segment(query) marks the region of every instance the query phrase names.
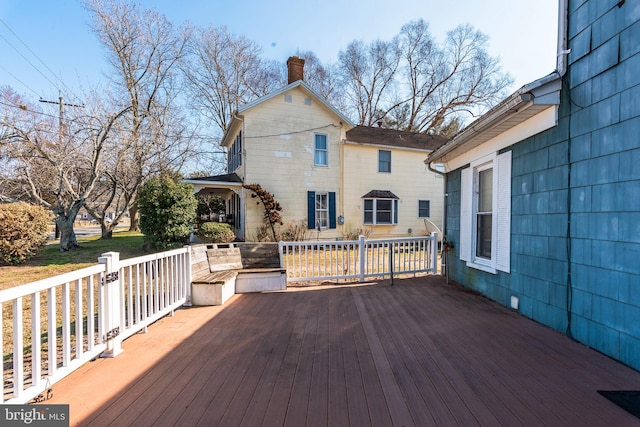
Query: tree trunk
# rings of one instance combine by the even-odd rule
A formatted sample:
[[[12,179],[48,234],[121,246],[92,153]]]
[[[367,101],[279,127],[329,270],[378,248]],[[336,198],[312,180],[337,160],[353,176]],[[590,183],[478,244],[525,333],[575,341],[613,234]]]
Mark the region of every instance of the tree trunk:
[[[77,243],[75,232],[73,227],[75,219],[75,214],[73,217],[61,216],[56,216],[56,224],[60,231],[60,251],[68,251],[77,249],[79,246],[78,241]]]
[[[139,224],[139,216],[138,212],[137,205],[135,202],[132,207],[129,210],[130,220],[130,224],[129,231],[132,232],[138,232],[140,231]]]
[[[101,239],[107,240],[112,239],[113,235],[113,228],[114,230],[116,224],[114,223],[110,223],[112,224],[101,224]]]

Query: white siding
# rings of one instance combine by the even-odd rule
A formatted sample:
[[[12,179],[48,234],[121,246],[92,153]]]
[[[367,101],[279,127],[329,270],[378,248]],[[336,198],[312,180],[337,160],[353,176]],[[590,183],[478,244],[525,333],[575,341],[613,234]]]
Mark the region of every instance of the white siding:
[[[426,235],[424,220],[418,217],[418,200],[430,200],[430,220],[442,229],[443,221],[444,179],[428,169],[424,162],[427,152],[423,151],[365,145],[345,144],[344,199],[345,232],[360,228],[372,231],[372,237],[408,236],[410,228],[414,236]],[[362,196],[372,190],[389,190],[399,197],[398,221],[397,225],[363,225]],[[380,149],[391,151],[391,173],[378,172],[378,153]]]

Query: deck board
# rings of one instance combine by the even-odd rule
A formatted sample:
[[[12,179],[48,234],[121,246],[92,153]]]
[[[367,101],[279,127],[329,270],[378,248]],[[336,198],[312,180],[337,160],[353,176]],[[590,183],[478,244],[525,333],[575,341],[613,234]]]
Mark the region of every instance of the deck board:
[[[236,295],[222,307],[195,307],[182,309],[150,326],[148,334],[136,334],[123,343],[124,352],[113,359],[97,359],[54,385],[54,398],[45,403],[70,403],[71,425],[152,425],[181,426],[238,425],[251,426],[420,425],[485,426],[573,425],[600,426],[640,424],[639,420],[596,393],[600,389],[638,389],[640,374],[562,335],[439,277],[429,276],[369,284],[293,288],[280,292]]]

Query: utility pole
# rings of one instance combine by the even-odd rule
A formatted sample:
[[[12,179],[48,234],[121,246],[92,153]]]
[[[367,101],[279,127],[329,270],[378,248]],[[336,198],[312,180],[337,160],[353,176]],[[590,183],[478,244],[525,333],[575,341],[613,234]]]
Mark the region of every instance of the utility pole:
[[[58,102],[45,100],[41,98],[39,101],[40,102],[52,104],[59,104],[59,142],[62,143],[64,134],[64,106],[76,107],[80,108],[84,108],[84,105],[73,104],[65,103],[61,95]],[[54,239],[58,239],[60,237],[60,233],[57,222],[56,220],[55,227]]]

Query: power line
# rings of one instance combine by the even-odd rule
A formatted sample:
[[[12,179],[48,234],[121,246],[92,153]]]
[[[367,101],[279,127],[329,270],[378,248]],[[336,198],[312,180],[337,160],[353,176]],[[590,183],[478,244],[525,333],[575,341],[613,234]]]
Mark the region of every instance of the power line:
[[[56,75],[46,63],[23,41],[8,25],[5,21],[0,18],[0,23],[2,23],[9,31],[31,54],[49,71],[54,78],[60,81],[60,82],[66,89],[68,91],[74,95],[79,98],[77,94],[76,94],[65,84],[63,80],[56,76]],[[3,36],[1,34],[0,37],[31,65],[40,74],[55,87],[60,91],[60,87],[52,81],[46,76],[14,46]],[[12,74],[3,68],[7,73],[26,86],[24,83],[23,83]],[[34,92],[35,92],[32,88],[28,88]]]
[[[199,139],[205,141],[219,142],[223,138],[213,136],[197,134],[192,134],[188,136],[183,136],[178,134],[162,133],[161,136],[174,139],[181,138],[190,139],[188,138]],[[0,101],[0,105],[2,105],[39,115],[56,119],[59,119],[59,116],[31,109],[27,105],[17,104],[12,104]],[[112,128],[111,132],[131,134],[130,130],[116,128]],[[139,135],[150,137],[158,136],[156,133],[142,131]],[[59,105],[60,102],[40,100],[42,102]],[[73,119],[64,118],[63,121],[69,123],[73,122]],[[57,132],[44,130],[40,130],[46,133],[57,134]],[[78,105],[70,105],[72,106],[80,106]],[[64,104],[69,105],[71,104]]]
[[[2,35],[0,33],[0,38],[1,38],[12,48],[26,61],[43,77],[50,83],[60,91],[60,89],[57,84],[52,81],[37,67],[24,55],[14,46]]]
[[[314,128],[306,129],[301,130],[297,131],[286,132],[277,134],[266,135],[254,136],[246,136],[243,138],[248,139],[264,138],[273,137],[284,136],[294,134],[309,132],[326,128],[331,127],[340,127],[332,123],[327,125]]]
[[[21,80],[16,76],[1,65],[0,64],[0,68],[24,86],[35,94],[35,95],[40,96],[37,92]]]

